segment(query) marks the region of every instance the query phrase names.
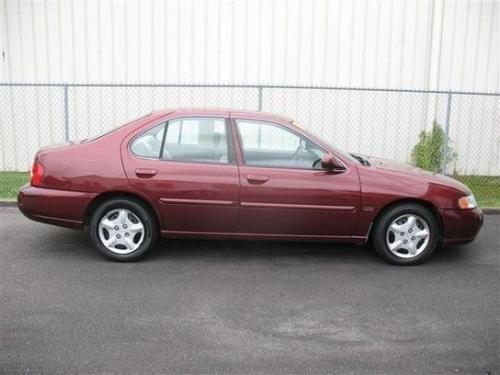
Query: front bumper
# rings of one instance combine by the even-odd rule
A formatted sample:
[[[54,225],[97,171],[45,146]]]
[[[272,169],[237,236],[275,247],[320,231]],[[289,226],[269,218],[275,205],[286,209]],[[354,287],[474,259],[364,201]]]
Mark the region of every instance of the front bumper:
[[[444,241],[443,245],[447,246],[451,245],[464,244],[473,241],[477,236],[483,224],[483,214],[480,208],[475,208],[473,209],[441,209],[440,212],[443,222],[444,236]]]
[[[93,193],[80,192],[33,187],[28,184],[21,188],[18,195],[17,204],[20,211],[27,217],[32,220],[65,227],[77,229],[82,229],[84,221],[86,210],[89,204],[97,194]]]

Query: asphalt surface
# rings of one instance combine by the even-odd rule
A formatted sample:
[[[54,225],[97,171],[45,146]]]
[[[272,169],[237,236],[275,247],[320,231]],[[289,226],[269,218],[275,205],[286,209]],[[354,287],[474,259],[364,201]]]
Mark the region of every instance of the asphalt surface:
[[[499,336],[499,272],[500,216],[487,216],[480,236],[473,244],[441,250],[422,266],[400,267],[385,265],[369,248],[346,245],[273,242],[162,240],[154,253],[143,262],[124,264],[107,261],[94,251],[84,233],[31,222],[20,215],[16,208],[2,208],[1,213],[1,269],[0,372],[5,373],[139,373],[391,373],[456,373],[499,374]]]

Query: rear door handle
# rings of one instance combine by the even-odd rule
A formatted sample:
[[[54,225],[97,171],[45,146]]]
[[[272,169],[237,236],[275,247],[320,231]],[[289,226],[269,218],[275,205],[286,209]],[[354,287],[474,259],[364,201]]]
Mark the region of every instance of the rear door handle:
[[[156,175],[159,172],[155,169],[147,169],[139,168],[135,170],[136,175],[140,178],[150,178]]]
[[[247,181],[252,184],[262,184],[268,181],[270,177],[262,175],[256,175],[250,174],[248,175],[247,176]]]

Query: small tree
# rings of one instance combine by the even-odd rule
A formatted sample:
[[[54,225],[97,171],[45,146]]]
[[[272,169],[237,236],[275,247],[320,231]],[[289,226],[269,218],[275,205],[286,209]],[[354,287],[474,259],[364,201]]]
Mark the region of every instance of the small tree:
[[[450,145],[442,128],[436,120],[434,120],[431,131],[422,131],[419,135],[419,141],[413,148],[411,155],[412,161],[417,167],[431,171],[438,172],[443,172],[441,169],[450,162],[456,159],[456,153]]]

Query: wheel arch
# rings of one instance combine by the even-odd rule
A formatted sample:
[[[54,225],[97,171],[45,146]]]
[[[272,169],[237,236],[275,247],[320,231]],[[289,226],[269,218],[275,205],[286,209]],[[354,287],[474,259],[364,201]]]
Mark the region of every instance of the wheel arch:
[[[144,205],[148,209],[149,209],[157,223],[160,229],[160,217],[157,211],[148,199],[144,197],[139,194],[126,191],[109,191],[100,194],[93,199],[88,205],[85,212],[84,221],[84,227],[88,227],[92,215],[99,206],[101,204],[106,201],[111,199],[122,198],[131,199],[136,201]]]
[[[402,198],[391,202],[382,207],[376,215],[371,223],[367,237],[367,242],[371,242],[374,228],[377,224],[383,214],[390,209],[398,205],[411,203],[420,205],[428,209],[431,213],[436,219],[438,223],[440,234],[441,240],[444,235],[444,225],[443,220],[436,206],[428,201],[416,198]]]

